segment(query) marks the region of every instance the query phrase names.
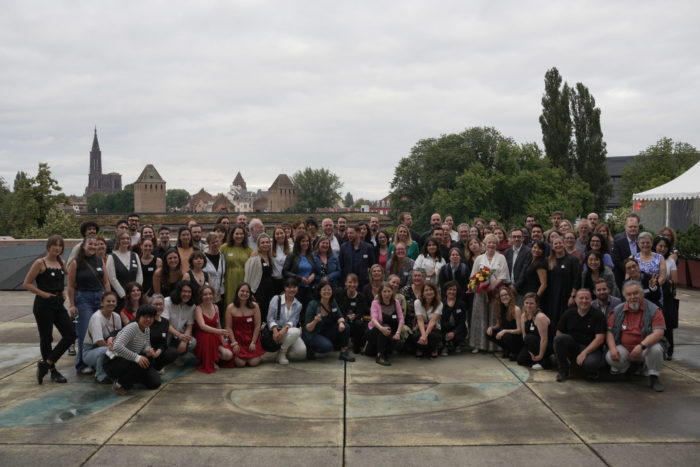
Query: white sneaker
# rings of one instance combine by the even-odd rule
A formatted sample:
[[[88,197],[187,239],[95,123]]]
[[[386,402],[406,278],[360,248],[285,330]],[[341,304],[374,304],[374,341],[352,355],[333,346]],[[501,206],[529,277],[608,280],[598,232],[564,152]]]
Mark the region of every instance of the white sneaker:
[[[288,365],[289,363],[289,361],[286,356],[284,352],[280,351],[278,354],[277,360],[279,364],[284,365]]]
[[[442,350],[441,355],[441,356],[445,357],[449,355],[448,350],[445,346]]]
[[[542,370],[543,368],[541,364],[537,363],[531,366],[533,367],[530,367],[534,370]]]
[[[477,354],[479,353],[479,349],[478,348],[474,348],[471,353],[473,354]]]
[[[163,368],[159,370],[158,371],[159,375],[164,375],[165,373],[165,369]]]
[[[89,366],[86,366],[79,371],[80,374],[85,375],[93,374],[95,371],[95,369]]]

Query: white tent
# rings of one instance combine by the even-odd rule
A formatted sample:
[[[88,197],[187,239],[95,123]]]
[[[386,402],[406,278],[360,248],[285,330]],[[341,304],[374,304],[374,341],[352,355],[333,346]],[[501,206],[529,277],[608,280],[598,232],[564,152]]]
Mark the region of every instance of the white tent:
[[[676,211],[683,211],[676,213],[687,222],[681,222],[681,224],[687,224],[692,223],[694,218],[693,213],[694,210],[693,205],[698,203],[689,200],[700,200],[700,161],[676,178],[664,184],[644,192],[634,194],[632,199],[637,202],[644,201],[665,201],[665,225],[670,225],[675,222],[670,222],[671,212],[674,211],[671,201],[678,201]],[[688,225],[678,225],[677,227],[686,228]]]

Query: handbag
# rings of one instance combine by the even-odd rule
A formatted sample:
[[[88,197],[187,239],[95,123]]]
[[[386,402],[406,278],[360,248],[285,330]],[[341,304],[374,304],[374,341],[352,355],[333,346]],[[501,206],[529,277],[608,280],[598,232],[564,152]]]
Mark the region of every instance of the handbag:
[[[267,352],[276,352],[280,350],[281,344],[275,341],[273,337],[273,332],[269,328],[266,322],[262,328],[260,333],[263,349]],[[278,308],[276,316],[276,321],[279,321],[281,313],[281,296],[278,294],[277,299]]]

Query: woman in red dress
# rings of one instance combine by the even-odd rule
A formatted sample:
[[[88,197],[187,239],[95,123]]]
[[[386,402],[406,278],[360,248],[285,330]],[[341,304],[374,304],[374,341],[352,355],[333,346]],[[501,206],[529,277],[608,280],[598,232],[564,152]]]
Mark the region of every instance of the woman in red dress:
[[[232,302],[227,308],[225,317],[226,329],[231,332],[237,345],[233,347],[235,366],[257,366],[261,361],[260,357],[265,353],[260,339],[261,317],[260,309],[253,299],[251,288],[247,283],[243,282],[237,288]]]
[[[195,320],[194,336],[197,342],[194,352],[200,362],[196,370],[206,373],[215,373],[215,364],[232,367],[234,352],[237,347],[235,341],[229,344],[232,334],[228,329],[220,329],[218,308],[214,303],[214,290],[210,285],[205,285],[200,288],[200,296],[201,304],[195,308],[194,316]]]

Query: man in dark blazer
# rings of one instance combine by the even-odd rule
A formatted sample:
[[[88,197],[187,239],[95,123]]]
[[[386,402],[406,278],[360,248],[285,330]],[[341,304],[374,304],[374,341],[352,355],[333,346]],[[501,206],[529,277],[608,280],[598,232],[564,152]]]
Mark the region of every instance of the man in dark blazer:
[[[624,260],[631,256],[634,256],[638,251],[637,240],[637,236],[639,232],[639,215],[632,213],[627,216],[625,223],[625,231],[616,235],[614,239],[612,257],[614,264],[614,272],[617,285],[621,291],[625,275]]]
[[[523,243],[524,239],[522,228],[513,228],[510,232],[509,240],[512,245],[505,251],[505,256],[509,271],[509,277],[514,293],[518,294],[518,290],[524,282],[526,270],[531,261],[530,248]]]

